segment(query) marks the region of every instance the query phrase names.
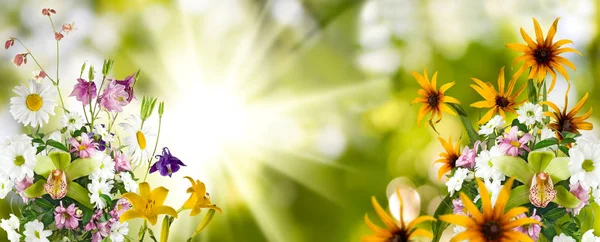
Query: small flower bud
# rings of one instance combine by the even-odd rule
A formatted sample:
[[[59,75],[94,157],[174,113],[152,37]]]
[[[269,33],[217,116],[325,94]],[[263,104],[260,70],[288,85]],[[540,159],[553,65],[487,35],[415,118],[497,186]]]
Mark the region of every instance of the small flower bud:
[[[64,35],[60,33],[56,32],[55,33],[55,40],[60,41],[63,37],[64,39]]]
[[[53,9],[48,8],[44,8],[42,11],[42,14],[45,16],[50,16],[52,14],[56,14],[56,11]]]
[[[22,54],[17,54],[14,59],[13,62],[17,67],[21,66],[22,64],[26,64],[27,62],[26,55],[28,54],[24,53]]]
[[[9,49],[10,47],[14,45],[14,39],[12,36],[10,39],[5,42],[5,49]]]

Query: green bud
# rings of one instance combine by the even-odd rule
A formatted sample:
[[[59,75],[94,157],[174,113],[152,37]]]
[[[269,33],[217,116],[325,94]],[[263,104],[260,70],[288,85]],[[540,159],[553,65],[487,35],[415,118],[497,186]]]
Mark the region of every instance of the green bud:
[[[159,108],[158,111],[159,117],[163,117],[162,116],[164,112],[164,101],[163,101],[159,104]]]
[[[93,65],[90,65],[88,75],[88,81],[90,81],[94,80],[95,76],[94,75],[94,69]]]
[[[86,62],[84,62],[81,68],[80,74],[79,78],[81,78],[85,69],[86,65]]]

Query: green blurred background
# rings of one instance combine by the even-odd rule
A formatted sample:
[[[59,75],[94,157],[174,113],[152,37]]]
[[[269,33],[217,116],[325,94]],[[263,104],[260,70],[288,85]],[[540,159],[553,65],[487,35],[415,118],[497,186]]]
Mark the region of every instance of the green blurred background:
[[[518,34],[520,26],[533,35],[532,17],[537,17],[545,33],[556,16],[561,18],[556,39],[572,39],[583,56],[565,54],[578,67],[577,71],[568,70],[574,84],[570,94],[575,99],[590,91],[589,107],[599,104],[596,85],[600,79],[600,3],[595,0],[504,1],[386,0],[353,1],[349,0],[164,0],[34,1],[4,0],[0,9],[0,38],[20,37],[51,75],[56,75],[53,35],[46,18],[39,12],[47,6],[57,10],[55,22],[60,24],[74,21],[78,29],[61,40],[61,89],[65,95],[71,91],[83,62],[94,64],[98,70],[104,58],[115,59],[114,77],[121,79],[141,68],[141,82],[136,86],[137,96],[152,95],[166,101],[165,121],[160,145],[168,147],[189,166],[171,178],[150,177],[152,186],[164,186],[171,190],[167,203],[176,208],[187,198],[185,191],[189,184],[182,176],[189,175],[206,183],[214,203],[224,209],[197,241],[359,241],[361,236],[370,233],[362,221],[365,213],[377,221],[369,199],[374,195],[385,206],[392,191],[400,187],[407,198],[409,214],[432,214],[446,192],[443,183],[436,179],[437,169],[433,162],[441,150],[436,133],[430,128],[416,123],[417,106],[409,105],[419,87],[409,72],[439,71],[438,83],[457,81],[449,94],[460,99],[464,106],[481,98],[469,88],[471,76],[495,83],[500,67],[507,66],[507,76],[517,70],[510,63],[519,54],[504,47],[506,43],[523,42]],[[23,52],[23,48],[16,46],[0,53],[0,135],[11,135],[23,130],[14,122],[7,108],[12,88],[30,77],[36,68],[33,63],[17,68],[11,62],[15,54]],[[202,217],[191,218],[184,213],[174,225],[171,241],[185,240]],[[437,128],[441,137],[462,137],[460,122],[447,114]],[[550,99],[562,105],[566,83],[561,77]],[[11,210],[10,197],[1,202],[0,217],[6,218]],[[481,115],[479,110],[467,108],[473,122]],[[133,222],[130,233],[134,238],[140,222]],[[59,116],[43,129],[50,130],[58,124]],[[79,106],[72,97],[66,103],[75,110]],[[125,110],[134,114],[138,109],[133,105]],[[598,124],[595,114],[591,122]]]

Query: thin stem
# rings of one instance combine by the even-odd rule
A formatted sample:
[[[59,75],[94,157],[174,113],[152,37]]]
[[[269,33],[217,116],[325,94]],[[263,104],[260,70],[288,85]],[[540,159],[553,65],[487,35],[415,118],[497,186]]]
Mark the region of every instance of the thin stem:
[[[158,132],[154,148],[152,155],[149,159],[148,162],[148,166],[147,171],[144,178],[144,182],[145,182],[150,171],[151,165],[152,157],[154,157],[157,149],[158,143],[160,137],[162,122],[162,117],[159,117],[159,123]]]
[[[57,89],[59,97],[61,102],[61,106],[62,106],[64,110],[68,112],[68,111],[65,107],[61,92],[59,86],[60,81],[59,76],[59,65],[60,61],[59,54],[59,41],[55,36],[56,44],[56,80],[54,83],[54,84]],[[57,33],[52,19],[51,16],[48,16],[53,30],[54,35],[56,33]]]
[[[13,39],[17,40],[23,47],[27,52],[29,56],[31,56],[34,61],[40,69],[42,71],[47,74],[47,73],[39,63],[32,53],[25,45],[20,39],[16,38]],[[54,85],[55,82],[54,79],[53,79],[48,75],[46,75],[51,81]]]
[[[109,126],[108,132],[110,133],[119,114],[118,112],[116,115],[115,113],[114,119],[112,121]]]

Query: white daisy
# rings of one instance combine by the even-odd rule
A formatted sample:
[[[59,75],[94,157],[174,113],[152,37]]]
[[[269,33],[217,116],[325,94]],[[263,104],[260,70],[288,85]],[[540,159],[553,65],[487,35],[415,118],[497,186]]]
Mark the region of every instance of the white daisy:
[[[95,152],[92,158],[98,161],[100,161],[100,163],[98,167],[94,172],[90,174],[90,179],[92,180],[96,180],[100,179],[105,180],[114,179],[115,173],[115,163],[113,159],[108,155],[102,152]]]
[[[113,182],[112,180],[106,181],[95,179],[87,186],[88,190],[92,193],[89,194],[91,203],[93,203],[94,204],[96,209],[103,209],[107,206],[105,200],[100,196],[104,194],[110,196],[111,196],[110,191],[111,190],[113,186]]]
[[[596,242],[600,241],[600,237],[596,237],[594,234],[594,229],[589,229],[591,230],[586,231],[583,235],[581,239],[581,242]]]
[[[139,115],[132,115],[127,119],[128,123],[121,123],[120,125],[129,136],[124,139],[124,145],[127,145],[128,154],[131,158],[131,162],[132,166],[136,167],[142,162],[147,162],[150,158],[150,147],[148,146],[150,143],[150,139],[154,138],[155,134],[152,133],[150,127],[146,122],[144,127],[142,127],[142,121]]]
[[[25,229],[24,233],[25,237],[25,242],[48,242],[50,241],[46,238],[51,235],[52,235],[52,231],[48,230],[44,230],[44,224],[40,222],[37,219],[32,221],[24,225]]]
[[[84,122],[83,118],[80,113],[72,111],[73,112],[66,113],[63,117],[61,121],[61,127],[66,128],[68,132],[72,132],[81,129],[81,128],[84,124]]]
[[[600,187],[596,186],[598,187],[593,187],[592,190],[592,197],[593,197],[595,202],[598,204],[600,204]]]
[[[9,179],[9,177],[3,174],[1,175],[0,176],[0,199],[4,199],[9,192],[12,191],[13,187],[14,187],[14,183],[12,179]]]
[[[447,187],[448,191],[451,195],[451,196],[462,188],[462,185],[465,180],[469,180],[473,178],[472,171],[471,173],[468,169],[462,168],[458,168],[455,172],[453,177],[450,178],[445,184]]]
[[[554,237],[552,241],[553,242],[575,242],[577,241],[573,238],[563,233],[562,233],[559,235]]]
[[[32,178],[34,174],[33,170],[37,162],[35,158],[36,150],[31,144],[32,143],[26,144],[27,143],[14,142],[5,149],[4,150],[3,154],[0,154],[0,164],[11,179],[18,180],[23,180],[26,176]]]
[[[496,115],[485,124],[481,126],[479,132],[478,130],[478,134],[483,135],[489,135],[493,133],[494,133],[495,129],[500,128],[505,124],[505,121],[503,117],[499,115]]]
[[[505,181],[505,175],[501,173],[501,171],[496,168],[492,164],[492,159],[503,155],[499,150],[497,146],[493,146],[490,150],[482,150],[479,154],[475,159],[475,176],[481,178],[485,180],[494,180]]]
[[[568,164],[568,168],[571,174],[570,183],[573,184],[579,182],[584,189],[588,189],[591,187],[597,187],[600,183],[600,147],[597,142],[587,142],[587,139],[578,139],[577,144],[569,150],[570,160]]]
[[[18,231],[20,227],[20,221],[15,215],[11,214],[9,219],[2,219],[0,222],[0,228],[1,228],[6,231],[8,240],[11,242],[19,242],[21,237],[21,236],[18,232]]]
[[[517,110],[518,118],[519,122],[523,124],[530,125],[534,125],[539,122],[540,123],[542,123],[543,119],[543,111],[542,106],[528,102],[526,102]]]
[[[33,127],[41,126],[49,121],[49,115],[54,115],[54,109],[56,105],[57,91],[53,85],[46,81],[39,83],[30,79],[28,82],[28,87],[23,83],[19,86],[16,87],[12,90],[19,96],[10,98],[11,107],[10,105],[10,111],[13,116],[19,123],[23,123],[25,126],[29,125]]]
[[[32,142],[32,138],[27,135],[23,134],[19,134],[21,135],[16,135],[12,137],[4,137],[0,139],[0,149],[5,149],[9,147],[9,146],[13,144],[17,144],[30,145]]]
[[[101,136],[103,141],[110,143],[114,141],[114,135],[108,132],[104,125],[100,124],[96,124],[94,128],[94,133]]]
[[[109,235],[112,242],[122,242],[125,240],[125,236],[127,235],[129,231],[128,224],[127,222],[123,223],[118,222],[117,220],[116,222],[112,224],[110,231],[110,235]]]
[[[132,192],[136,193],[138,188],[138,183],[134,180],[129,172],[121,172],[119,175],[119,179],[123,182],[125,189],[128,192]]]

